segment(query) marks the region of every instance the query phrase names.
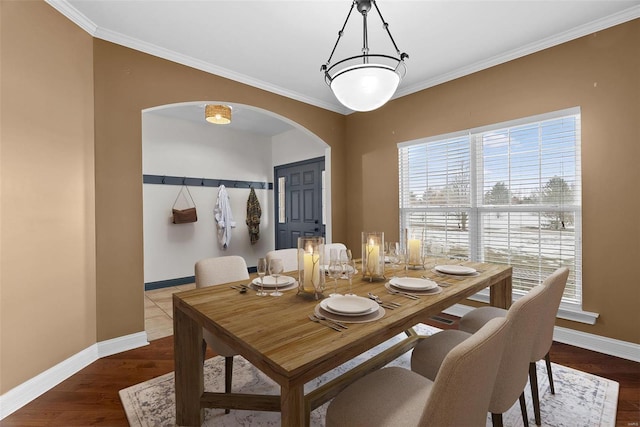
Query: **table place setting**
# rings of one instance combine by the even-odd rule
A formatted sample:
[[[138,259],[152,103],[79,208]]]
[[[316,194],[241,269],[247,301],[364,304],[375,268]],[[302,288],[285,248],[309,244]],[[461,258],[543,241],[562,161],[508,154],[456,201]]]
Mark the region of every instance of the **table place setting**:
[[[389,292],[411,298],[419,298],[419,296],[440,294],[442,291],[442,287],[437,283],[427,278],[401,277],[394,277],[385,283],[385,287]]]
[[[295,278],[288,276],[279,276],[277,279],[277,287],[279,291],[285,291],[293,289],[297,289],[298,284]],[[276,290],[276,277],[267,275],[262,278],[262,287],[266,290]],[[252,290],[260,291],[261,287],[261,278],[259,277],[254,279],[253,279],[249,286]]]
[[[327,321],[343,323],[363,323],[378,320],[384,316],[385,310],[381,304],[371,299],[354,295],[337,295],[322,300],[314,307],[314,315],[318,318]]]

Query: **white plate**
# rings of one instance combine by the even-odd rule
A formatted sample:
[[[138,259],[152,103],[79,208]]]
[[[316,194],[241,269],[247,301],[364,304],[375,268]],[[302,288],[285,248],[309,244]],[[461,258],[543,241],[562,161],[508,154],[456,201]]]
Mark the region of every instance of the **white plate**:
[[[456,275],[467,275],[476,273],[476,270],[474,268],[458,265],[435,265],[435,270],[442,273]]]
[[[278,279],[278,286],[284,286],[289,285],[295,281],[295,279],[291,277],[287,276],[280,276]],[[264,276],[264,288],[275,288],[276,282],[275,277],[271,276]],[[252,283],[253,283],[259,286],[260,284],[260,277],[253,279]]]
[[[322,301],[325,302],[326,308],[327,310],[337,314],[348,315],[361,315],[370,313],[375,310],[377,310],[379,306],[376,302],[370,299],[353,295],[345,295],[341,296],[334,296]]]
[[[401,289],[408,290],[427,290],[435,288],[438,286],[437,283],[427,279],[415,278],[407,277],[403,278],[399,278],[395,277],[390,280],[390,283],[394,286]]]
[[[346,317],[350,317],[367,316],[378,311],[380,308],[378,304],[373,301],[378,308],[374,307],[364,312],[360,313],[345,313],[336,311],[331,309],[327,304],[327,300],[337,297],[329,297],[331,298],[324,299],[319,303],[320,307],[326,312],[337,315]]]

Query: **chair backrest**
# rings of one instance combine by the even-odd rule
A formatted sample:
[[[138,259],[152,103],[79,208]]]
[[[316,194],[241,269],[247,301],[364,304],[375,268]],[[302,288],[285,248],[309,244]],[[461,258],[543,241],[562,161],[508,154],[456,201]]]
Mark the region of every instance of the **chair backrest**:
[[[507,312],[506,319],[511,323],[509,337],[504,350],[502,361],[489,406],[490,412],[500,414],[505,412],[516,402],[527,384],[531,353],[539,328],[540,313],[545,302],[544,295],[545,288],[539,285],[530,290],[526,295],[514,302]]]
[[[325,244],[324,259],[323,261],[325,265],[328,265],[330,261],[330,255],[331,249],[336,249],[337,251],[338,256],[340,255],[340,251],[342,250],[346,250],[346,246],[342,243],[328,243],[330,244]]]
[[[248,269],[244,258],[237,256],[223,256],[203,259],[196,262],[195,267],[195,274],[196,288],[200,288],[210,286],[236,281],[249,279]]]
[[[495,318],[486,323],[482,328],[449,351],[439,370],[428,398],[419,425],[442,426],[485,425],[490,400],[509,330],[511,326],[506,318]]]
[[[298,248],[291,248],[289,249],[284,249],[269,251],[266,255],[267,262],[274,258],[279,258],[283,260],[283,266],[285,272],[296,271],[298,270]]]
[[[532,350],[531,363],[539,360],[547,354],[552,344],[553,338],[553,332],[557,313],[567,281],[569,273],[569,269],[565,267],[561,267],[545,279],[542,285],[545,287],[545,301],[542,309],[539,315],[539,329],[538,334],[533,346]]]

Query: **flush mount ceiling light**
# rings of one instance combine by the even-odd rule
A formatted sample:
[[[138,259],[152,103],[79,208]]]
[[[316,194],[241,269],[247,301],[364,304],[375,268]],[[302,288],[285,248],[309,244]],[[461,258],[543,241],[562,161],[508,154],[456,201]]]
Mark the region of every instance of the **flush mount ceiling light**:
[[[224,105],[205,105],[205,117],[206,121],[211,123],[218,124],[229,124],[231,121],[231,107]]]
[[[409,58],[408,54],[400,52],[378,7],[375,0],[354,0],[342,28],[338,33],[338,37],[327,63],[321,66],[321,71],[324,72],[325,81],[330,87],[337,99],[346,107],[355,111],[370,111],[378,108],[385,104],[394,94],[400,82],[406,73],[406,66],[403,59]],[[331,60],[355,5],[363,17],[363,41],[362,54],[347,58],[330,65]],[[367,26],[367,16],[373,4],[394,47],[398,57],[381,54],[369,54]]]

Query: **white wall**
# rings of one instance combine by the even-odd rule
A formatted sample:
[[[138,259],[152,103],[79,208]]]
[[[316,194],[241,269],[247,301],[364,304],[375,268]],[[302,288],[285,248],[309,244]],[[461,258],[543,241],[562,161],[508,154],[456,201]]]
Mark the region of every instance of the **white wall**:
[[[326,144],[313,141],[310,141],[310,137],[305,133],[297,128],[272,137],[272,157],[274,160],[274,165],[283,165],[313,158],[321,157],[325,156],[325,152],[328,146]],[[326,162],[329,158],[327,156]]]
[[[174,118],[149,111],[142,114],[143,174],[266,182],[273,182],[273,166],[324,156],[328,146],[299,129],[285,132],[272,138],[254,133],[235,131],[225,127]],[[195,224],[171,224],[171,208],[181,187],[173,185],[143,184],[144,244],[144,283],[194,276],[194,263],[200,259],[213,256],[242,255],[249,266],[255,266],[258,258],[275,248],[273,217],[274,213],[273,190],[255,189],[262,208],[260,239],[256,245],[251,246],[246,223],[246,204],[249,193],[247,188],[227,188],[236,224],[229,249],[223,250],[218,243],[213,212],[218,192],[218,187],[189,186],[196,205],[199,219]],[[185,201],[180,197],[177,208],[187,207]]]
[[[226,250],[221,249],[216,236],[216,227],[213,212],[218,192],[218,187],[189,187],[198,211],[198,222],[190,224],[172,224],[170,219],[171,209],[181,187],[173,185],[144,184],[144,279],[145,283],[185,277],[194,275],[194,263],[199,259],[212,256],[233,255],[242,255],[250,266],[255,265],[258,258],[274,247],[272,190],[255,189],[262,208],[260,241],[255,245],[251,246],[246,223],[246,204],[249,193],[247,188],[227,188],[236,225],[230,245]],[[143,174],[197,177],[249,181],[272,182],[271,139],[257,134],[228,130],[221,126],[194,123],[147,112],[143,114]],[[180,199],[178,207],[185,208],[185,201]]]

